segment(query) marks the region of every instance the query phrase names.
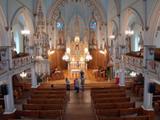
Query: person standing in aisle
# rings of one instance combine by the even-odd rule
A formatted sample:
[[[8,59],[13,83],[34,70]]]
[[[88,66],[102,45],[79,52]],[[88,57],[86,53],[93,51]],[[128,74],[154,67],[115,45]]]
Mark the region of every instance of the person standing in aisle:
[[[66,83],[66,90],[69,91],[70,91],[70,82],[68,78],[65,79]]]
[[[74,81],[74,88],[77,94],[78,92],[79,94],[79,80],[76,78]]]
[[[84,91],[85,78],[84,77],[84,73],[81,69],[80,74],[80,78],[81,90]]]

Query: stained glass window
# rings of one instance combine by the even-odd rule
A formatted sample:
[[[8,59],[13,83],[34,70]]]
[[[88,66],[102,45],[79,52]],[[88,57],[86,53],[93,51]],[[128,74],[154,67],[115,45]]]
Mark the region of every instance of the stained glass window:
[[[56,26],[58,30],[62,30],[64,27],[64,23],[61,21],[57,21]]]
[[[96,30],[97,26],[97,25],[96,21],[91,21],[90,24],[90,29],[95,30]]]

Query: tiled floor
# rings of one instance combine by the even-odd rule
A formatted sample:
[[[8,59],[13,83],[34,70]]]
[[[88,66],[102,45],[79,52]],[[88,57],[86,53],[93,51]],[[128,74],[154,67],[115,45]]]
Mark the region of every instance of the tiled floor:
[[[95,117],[92,110],[91,105],[90,91],[88,89],[87,91],[78,93],[76,93],[73,91],[70,92],[70,99],[67,105],[66,112],[65,117],[64,115],[64,120],[95,120]]]

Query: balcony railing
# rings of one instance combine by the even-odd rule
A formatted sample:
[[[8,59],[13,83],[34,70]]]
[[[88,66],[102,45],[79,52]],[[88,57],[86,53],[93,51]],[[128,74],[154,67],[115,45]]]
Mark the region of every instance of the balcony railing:
[[[6,72],[7,70],[7,61],[0,61],[0,75]]]
[[[127,68],[129,68],[136,71],[138,67],[139,70],[140,68],[142,72],[143,70],[143,58],[141,57],[137,57],[126,55],[124,55],[123,58],[125,64]],[[160,63],[159,61],[151,60],[152,61],[148,61],[147,64],[147,70],[150,75],[156,79],[160,80]]]
[[[13,58],[12,61],[13,68],[18,68],[26,65],[31,63],[32,61],[32,57],[30,56],[22,56],[24,57]]]
[[[155,74],[159,74],[159,78],[160,76],[160,62],[156,61],[148,61],[147,66],[148,71],[154,73]]]
[[[135,57],[126,55],[124,55],[123,59],[124,57],[124,62],[127,66],[128,63],[128,65],[142,69],[143,67],[143,58],[139,57]]]

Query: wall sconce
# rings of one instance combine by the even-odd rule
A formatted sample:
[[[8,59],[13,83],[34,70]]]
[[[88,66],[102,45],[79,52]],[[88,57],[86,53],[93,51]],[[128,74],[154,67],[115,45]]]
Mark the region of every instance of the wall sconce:
[[[134,34],[134,31],[132,30],[126,30],[125,33],[126,35],[130,36]]]
[[[92,60],[92,56],[88,53],[85,58],[87,62],[91,60]]]
[[[110,34],[109,39],[115,39],[115,35],[111,35]]]
[[[49,56],[55,53],[55,51],[53,50],[48,50],[48,54]]]
[[[65,62],[69,62],[70,58],[70,56],[66,53],[65,53],[62,58],[62,60],[67,61]]]
[[[24,78],[28,75],[27,74],[26,72],[22,72],[20,75],[20,77]]]
[[[30,35],[30,30],[25,29],[21,31],[21,34],[24,35]]]

